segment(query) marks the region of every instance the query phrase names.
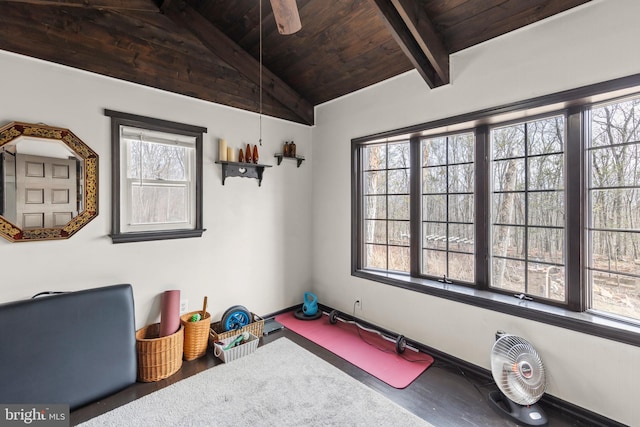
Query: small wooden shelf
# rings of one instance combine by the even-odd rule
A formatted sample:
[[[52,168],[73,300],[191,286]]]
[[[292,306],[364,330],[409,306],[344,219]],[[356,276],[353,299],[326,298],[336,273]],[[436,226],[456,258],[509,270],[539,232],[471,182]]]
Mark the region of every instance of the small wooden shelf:
[[[221,161],[217,161],[214,163],[222,165],[222,184],[224,185],[227,177],[239,177],[254,178],[258,180],[260,187],[263,177],[264,168],[271,167],[273,166],[271,165],[235,162]]]
[[[276,164],[280,165],[283,159],[287,159],[296,160],[297,162],[297,167],[300,167],[301,163],[305,160],[305,158],[301,156],[285,156],[281,153],[277,153],[273,156],[278,159]]]

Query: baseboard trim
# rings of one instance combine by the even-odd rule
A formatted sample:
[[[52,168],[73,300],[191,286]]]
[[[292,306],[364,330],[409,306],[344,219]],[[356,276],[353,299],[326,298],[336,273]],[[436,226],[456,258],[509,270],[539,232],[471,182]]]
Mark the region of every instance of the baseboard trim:
[[[278,315],[295,310],[297,310],[302,305],[298,304],[293,306],[292,306],[267,314],[260,316],[264,319],[268,319],[276,317]]]

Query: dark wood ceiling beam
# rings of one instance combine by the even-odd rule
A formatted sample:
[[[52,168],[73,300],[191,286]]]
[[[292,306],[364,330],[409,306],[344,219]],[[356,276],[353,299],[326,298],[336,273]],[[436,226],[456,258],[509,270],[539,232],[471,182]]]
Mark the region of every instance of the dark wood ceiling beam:
[[[214,54],[226,62],[255,84],[260,86],[260,63],[193,8],[181,1],[166,1],[162,6],[163,13],[177,24],[190,31]],[[263,90],[293,112],[300,118],[302,122],[310,125],[314,123],[314,113],[312,105],[267,68],[262,65],[262,84]]]
[[[99,9],[108,9],[126,11],[150,12],[159,13],[157,5],[151,0],[0,0],[0,3],[24,3],[33,5],[50,6],[60,6]]]
[[[446,84],[442,80],[408,28],[397,9],[393,4],[391,0],[369,0],[385,23],[387,27],[398,44],[410,61],[429,86],[431,88],[437,87]]]
[[[431,20],[427,15],[424,8],[420,3],[413,0],[390,0],[398,12],[417,43],[428,59],[441,81],[445,84],[450,83],[449,64],[449,54],[440,36],[436,30]]]

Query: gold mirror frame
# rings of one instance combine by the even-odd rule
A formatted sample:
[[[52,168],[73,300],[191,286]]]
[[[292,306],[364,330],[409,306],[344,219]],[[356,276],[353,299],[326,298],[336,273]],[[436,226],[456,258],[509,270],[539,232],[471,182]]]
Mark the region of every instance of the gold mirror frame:
[[[68,129],[36,124],[12,122],[0,128],[0,148],[23,136],[59,141],[66,145],[78,158],[84,161],[84,209],[62,227],[49,228],[21,229],[0,215],[0,235],[11,242],[18,242],[42,240],[67,239],[98,215],[98,155],[79,138]]]

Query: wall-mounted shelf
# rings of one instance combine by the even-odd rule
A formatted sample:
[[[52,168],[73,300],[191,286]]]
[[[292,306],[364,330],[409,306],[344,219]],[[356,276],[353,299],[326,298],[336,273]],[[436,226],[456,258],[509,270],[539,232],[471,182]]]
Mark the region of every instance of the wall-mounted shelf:
[[[285,156],[281,153],[277,153],[273,156],[278,159],[276,164],[280,165],[283,159],[289,159],[296,160],[297,162],[297,167],[300,167],[301,163],[305,160],[305,158],[301,156],[294,156],[296,157],[290,156]]]
[[[217,161],[216,164],[220,164],[222,167],[222,184],[224,185],[227,177],[241,177],[254,178],[258,180],[260,187],[262,181],[264,169],[273,165],[271,165],[248,163],[221,161]]]

